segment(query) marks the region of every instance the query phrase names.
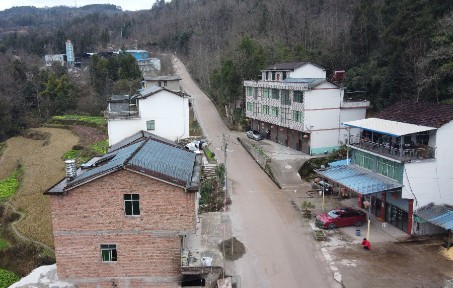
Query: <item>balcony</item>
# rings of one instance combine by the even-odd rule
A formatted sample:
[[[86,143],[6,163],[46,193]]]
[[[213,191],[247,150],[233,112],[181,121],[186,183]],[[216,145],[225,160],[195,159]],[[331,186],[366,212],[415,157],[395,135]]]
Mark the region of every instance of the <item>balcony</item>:
[[[411,162],[418,161],[426,159],[431,159],[435,158],[435,148],[426,145],[418,144],[404,144],[402,145],[394,143],[393,145],[386,143],[378,141],[372,142],[365,138],[362,138],[354,143],[350,143],[348,146],[356,149],[373,153],[388,158],[402,162]]]
[[[132,110],[120,111],[105,111],[104,113],[104,117],[107,119],[140,119],[140,115],[139,111],[131,109]]]

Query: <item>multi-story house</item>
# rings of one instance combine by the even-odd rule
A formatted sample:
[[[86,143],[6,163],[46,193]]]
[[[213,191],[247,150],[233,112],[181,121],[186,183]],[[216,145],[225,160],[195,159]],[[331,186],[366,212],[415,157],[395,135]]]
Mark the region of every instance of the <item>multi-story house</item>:
[[[138,94],[131,96],[125,95],[113,96],[109,99],[108,110],[105,114],[108,124],[109,145],[111,146],[139,131],[144,130],[173,141],[189,137],[189,100],[190,96],[182,92],[174,91],[154,85],[147,88],[140,90]]]
[[[370,103],[364,100],[358,101],[344,98],[344,88],[326,80],[326,70],[311,63],[298,62],[296,63],[281,63],[270,66],[263,70],[260,81],[243,81],[246,92],[246,115],[251,129],[257,130],[267,138],[311,155],[327,153],[339,148],[347,140],[347,131],[340,123],[364,118],[366,110]],[[358,133],[357,129],[350,133]]]
[[[317,171],[317,173],[330,182],[358,193],[358,206],[362,208],[365,200],[369,210],[381,220],[390,223],[410,235],[415,234],[434,234],[453,228],[453,211],[442,209],[447,212],[444,216],[436,214],[437,220],[447,215],[441,222],[431,222],[429,207],[435,207],[447,205],[453,205],[453,150],[450,145],[453,141],[453,105],[445,105],[422,102],[416,103],[402,101],[382,111],[373,118],[344,122],[345,127],[361,130],[360,137],[351,137],[348,144],[350,157],[349,165],[333,167]],[[423,213],[417,214],[417,211],[426,211]]]
[[[142,131],[120,143],[104,156],[95,158],[85,164],[76,172],[73,160],[67,161],[67,177],[46,192],[50,197],[55,250],[58,277],[79,287],[180,287],[184,271],[181,260],[184,237],[195,233],[196,221],[196,194],[199,188],[201,155],[189,152],[183,148]]]

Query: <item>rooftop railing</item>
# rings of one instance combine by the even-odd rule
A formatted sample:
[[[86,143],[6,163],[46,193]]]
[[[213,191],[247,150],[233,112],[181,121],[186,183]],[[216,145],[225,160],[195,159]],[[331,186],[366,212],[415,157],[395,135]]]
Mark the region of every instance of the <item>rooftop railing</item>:
[[[435,158],[435,148],[426,145],[418,144],[413,145],[409,144],[405,144],[401,145],[396,143],[391,144],[387,143],[373,142],[363,138],[362,138],[357,141],[350,143],[350,147],[354,147],[390,158],[404,162],[411,162],[416,160],[431,159]]]

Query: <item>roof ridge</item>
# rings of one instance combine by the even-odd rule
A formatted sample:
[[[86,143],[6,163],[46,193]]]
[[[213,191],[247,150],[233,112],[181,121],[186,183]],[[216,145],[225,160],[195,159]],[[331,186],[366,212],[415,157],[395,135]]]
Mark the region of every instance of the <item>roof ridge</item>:
[[[122,167],[124,168],[128,163],[142,148],[151,138],[146,138],[140,146],[132,153],[131,154],[123,163]]]

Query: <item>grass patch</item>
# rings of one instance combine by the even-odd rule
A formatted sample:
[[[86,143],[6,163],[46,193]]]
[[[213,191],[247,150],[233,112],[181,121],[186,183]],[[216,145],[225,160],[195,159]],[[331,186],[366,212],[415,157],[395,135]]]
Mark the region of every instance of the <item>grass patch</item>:
[[[16,192],[19,187],[20,182],[20,178],[22,174],[22,165],[19,164],[18,166],[12,174],[12,175],[5,179],[1,181],[0,182],[0,200],[4,200],[7,199],[16,193]]]
[[[6,239],[0,238],[0,250],[4,249],[8,247],[9,247],[9,243],[5,240]]]
[[[77,163],[84,163],[88,161],[90,159],[95,156],[101,156],[108,152],[107,151],[107,150],[109,146],[108,140],[102,140],[104,141],[100,141],[93,144],[88,147],[84,147],[79,145],[74,146],[73,149],[66,152],[63,157],[66,160],[71,159],[75,159]]]
[[[103,117],[97,116],[90,116],[82,115],[71,114],[67,115],[53,116],[50,122],[52,123],[61,124],[90,124],[90,126],[104,126],[106,125],[106,121]]]
[[[203,148],[203,150],[210,163],[215,163],[216,161],[215,157],[215,153],[211,151],[208,147],[204,147],[206,148]]]
[[[107,151],[109,144],[108,139],[101,141],[95,143],[90,146],[90,149],[96,153],[98,155],[103,155],[108,152]]]
[[[21,277],[12,272],[2,269],[0,269],[0,288],[4,288],[8,287],[21,279]]]

